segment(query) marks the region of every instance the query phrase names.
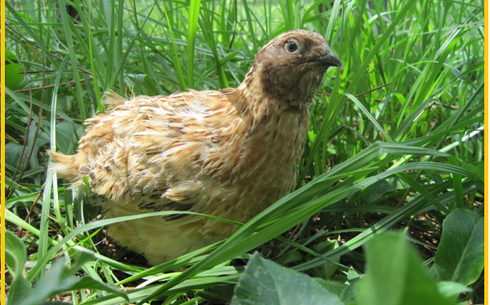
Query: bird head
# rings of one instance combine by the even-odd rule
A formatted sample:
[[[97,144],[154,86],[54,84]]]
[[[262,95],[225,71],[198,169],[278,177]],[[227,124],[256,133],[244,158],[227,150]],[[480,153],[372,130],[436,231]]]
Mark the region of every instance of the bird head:
[[[343,67],[340,59],[333,53],[325,40],[320,34],[304,30],[293,30],[281,34],[267,43],[258,53],[251,68],[241,86],[253,86],[255,90],[259,89],[266,97],[287,103],[291,107],[308,106],[321,83],[324,75],[329,67]]]

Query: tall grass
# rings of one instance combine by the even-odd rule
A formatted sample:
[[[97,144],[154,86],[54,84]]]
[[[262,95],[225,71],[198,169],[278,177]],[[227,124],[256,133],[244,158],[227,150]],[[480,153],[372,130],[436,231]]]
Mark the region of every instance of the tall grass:
[[[364,259],[361,247],[376,234],[390,229],[405,230],[413,235],[430,264],[440,233],[440,226],[446,215],[456,208],[472,209],[483,214],[483,4],[479,2],[371,0],[287,1],[27,1],[7,2],[7,48],[16,58],[25,80],[7,88],[6,123],[8,141],[6,145],[7,215],[7,229],[21,236],[29,252],[28,282],[38,281],[55,257],[62,255],[71,260],[80,252],[92,253],[93,259],[82,270],[91,277],[127,288],[131,302],[137,302],[157,295],[167,297],[166,303],[184,304],[187,299],[202,302],[210,301],[218,289],[228,290],[241,274],[241,268],[230,268],[230,261],[261,245],[262,253],[293,268],[313,274],[328,261],[337,261],[337,276],[353,268],[362,273]],[[310,129],[303,159],[299,167],[297,191],[283,198],[241,228],[230,238],[217,244],[209,254],[202,250],[152,268],[139,267],[124,258],[125,249],[118,249],[116,259],[110,258],[106,246],[97,242],[103,234],[95,230],[111,223],[136,217],[93,221],[95,213],[84,195],[60,185],[48,162],[47,148],[73,155],[84,129],[83,120],[105,109],[100,101],[104,91],[111,90],[123,95],[149,95],[166,94],[190,88],[200,90],[239,86],[259,48],[278,33],[295,28],[302,28],[322,33],[346,67],[328,71],[321,90],[311,108]],[[73,304],[121,304],[122,298],[103,292],[82,290],[73,293]],[[320,245],[327,240],[340,240],[338,247],[322,251]],[[67,13],[66,5],[71,5],[79,14],[77,19]],[[476,302],[481,301],[482,293],[470,296]],[[278,240],[269,242],[292,228]]]

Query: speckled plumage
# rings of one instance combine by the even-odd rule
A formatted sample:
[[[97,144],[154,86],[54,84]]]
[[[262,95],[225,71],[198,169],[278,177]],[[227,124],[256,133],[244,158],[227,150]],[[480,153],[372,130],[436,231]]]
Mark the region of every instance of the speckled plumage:
[[[167,96],[138,96],[128,100],[110,93],[105,101],[114,108],[85,121],[89,126],[80,141],[77,155],[70,156],[51,152],[58,174],[69,179],[74,186],[83,184],[83,177],[88,177],[90,190],[107,198],[104,207],[106,217],[116,217],[165,210],[193,211],[245,222],[292,190],[296,177],[296,167],[301,157],[308,130],[309,105],[328,67],[341,65],[339,60],[331,51],[320,34],[302,30],[296,30],[281,34],[262,48],[241,85],[236,89],[180,92]],[[108,232],[118,243],[145,255],[151,264],[157,264],[225,238],[237,230],[235,226],[205,217],[181,214],[164,217],[153,217],[110,225]]]

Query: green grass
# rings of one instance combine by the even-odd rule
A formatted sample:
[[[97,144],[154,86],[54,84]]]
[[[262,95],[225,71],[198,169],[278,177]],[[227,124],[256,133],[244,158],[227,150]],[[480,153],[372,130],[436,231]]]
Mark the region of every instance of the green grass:
[[[54,259],[63,256],[71,261],[81,252],[91,253],[93,259],[81,267],[84,273],[94,279],[127,288],[132,303],[159,294],[166,304],[184,304],[193,300],[200,304],[216,303],[216,297],[228,294],[244,270],[232,260],[258,247],[264,256],[300,271],[327,279],[346,280],[350,269],[363,275],[365,266],[363,247],[374,235],[389,230],[404,230],[414,239],[428,266],[432,264],[440,236],[442,222],[455,208],[470,209],[483,216],[483,6],[482,2],[442,1],[242,1],[60,1],[19,1],[7,3],[7,48],[18,60],[8,65],[7,78],[12,80],[6,89],[6,163],[7,199],[3,206],[7,211],[7,230],[18,233],[28,251],[26,278],[29,284],[40,280]],[[103,92],[110,90],[123,95],[155,95],[190,89],[203,90],[238,86],[262,45],[281,32],[295,28],[303,28],[321,33],[344,64],[344,69],[330,69],[311,109],[310,129],[303,159],[299,167],[297,191],[283,198],[241,228],[230,238],[217,244],[208,255],[204,249],[152,268],[137,267],[128,260],[124,249],[117,248],[116,258],[111,258],[106,245],[98,243],[104,236],[99,229],[110,223],[129,219],[93,220],[97,213],[80,192],[66,188],[50,169],[47,148],[73,155],[85,127],[82,121],[105,108],[100,102]],[[122,300],[106,291],[81,289],[73,292],[73,304],[120,304]],[[483,303],[482,276],[465,297]],[[335,273],[319,272],[327,260],[335,262]],[[63,8],[70,3],[80,14],[77,22]],[[337,247],[322,250],[320,246],[327,240],[341,240]],[[23,82],[13,81],[18,69],[26,73]]]

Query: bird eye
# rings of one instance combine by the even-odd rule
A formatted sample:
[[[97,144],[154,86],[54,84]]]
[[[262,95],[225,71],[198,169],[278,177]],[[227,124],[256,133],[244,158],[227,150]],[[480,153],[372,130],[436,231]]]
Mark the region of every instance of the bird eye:
[[[289,41],[285,44],[285,48],[288,53],[293,53],[298,50],[298,46],[296,42],[294,41]]]

